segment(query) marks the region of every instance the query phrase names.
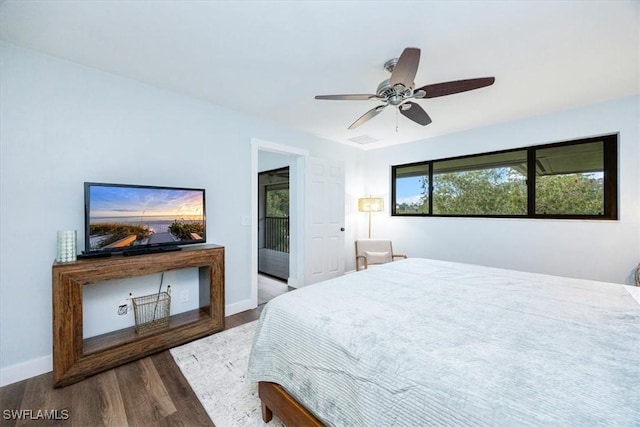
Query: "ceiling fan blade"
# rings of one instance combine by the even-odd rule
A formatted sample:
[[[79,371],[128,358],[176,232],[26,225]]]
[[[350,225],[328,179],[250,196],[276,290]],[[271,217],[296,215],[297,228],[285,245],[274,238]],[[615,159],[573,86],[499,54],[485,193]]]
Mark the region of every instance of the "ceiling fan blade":
[[[345,94],[343,95],[319,95],[315,96],[315,99],[320,100],[365,100],[378,99],[378,96],[373,94]]]
[[[400,113],[406,117],[419,124],[425,126],[433,122],[429,116],[421,106],[416,103],[410,102],[406,102],[399,107]]]
[[[468,91],[492,85],[495,81],[495,77],[486,77],[482,78],[479,78],[453,81],[427,85],[415,90],[416,91],[421,90],[425,92],[424,98],[433,98]]]
[[[414,82],[418,67],[420,58],[420,49],[416,48],[405,48],[398,60],[390,79],[390,84],[393,86],[397,84],[402,84],[406,87],[412,87]]]
[[[387,105],[386,103],[385,105],[381,105],[374,108],[368,111],[354,122],[350,125],[348,129],[354,129],[379,114]]]

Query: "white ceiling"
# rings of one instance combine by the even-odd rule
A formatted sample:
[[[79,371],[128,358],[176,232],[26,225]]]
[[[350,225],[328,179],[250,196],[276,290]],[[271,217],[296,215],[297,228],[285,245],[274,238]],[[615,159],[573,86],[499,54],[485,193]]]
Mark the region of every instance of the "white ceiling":
[[[0,5],[0,37],[6,41],[183,94],[189,95],[336,141],[359,147],[348,139],[365,135],[380,140],[363,147],[375,148],[551,112],[640,93],[640,1],[342,1],[23,1],[5,0]],[[496,76],[494,86],[445,97],[418,101],[434,121],[424,128],[401,116],[396,120],[396,111],[390,108],[355,130],[347,130],[348,125],[378,103],[371,101],[315,101],[316,94],[375,93],[378,84],[388,76],[382,65],[410,46],[422,49],[421,62],[415,81],[417,86],[459,79]]]

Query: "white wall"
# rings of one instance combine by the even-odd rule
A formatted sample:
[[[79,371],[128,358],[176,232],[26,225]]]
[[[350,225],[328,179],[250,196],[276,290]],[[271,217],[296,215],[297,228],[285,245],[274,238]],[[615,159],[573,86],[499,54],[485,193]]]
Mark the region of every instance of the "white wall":
[[[56,252],[56,229],[78,229],[79,246],[83,241],[83,181],[89,181],[205,188],[207,192],[207,240],[226,247],[226,307],[236,307],[249,300],[251,292],[249,256],[251,241],[251,228],[241,225],[241,216],[250,216],[251,160],[251,137],[308,150],[311,155],[343,160],[347,169],[347,189],[360,185],[361,151],[289,129],[207,103],[0,42],[0,115],[1,171],[0,200],[0,385],[51,370],[51,266]],[[113,310],[112,301],[105,310]]]
[[[199,288],[199,271],[196,267],[165,272],[161,280],[161,274],[149,275],[126,279],[112,280],[91,284],[83,287],[83,338],[87,338],[135,325],[135,317],[132,308],[126,315],[118,315],[117,308],[121,303],[129,303],[129,293],[133,298],[157,293],[162,281],[162,292],[167,291],[167,286],[171,287],[170,315],[173,315],[199,308],[198,292]],[[183,302],[183,296],[188,297]]]
[[[416,257],[424,257],[564,276],[631,284],[632,269],[640,262],[640,97],[635,96],[572,110],[439,137],[390,148],[367,152],[366,159],[367,193],[385,195],[386,214],[374,214],[374,236],[387,237],[394,239],[394,250]],[[389,216],[390,174],[392,165],[569,140],[619,132],[619,221],[443,218],[416,217],[406,218]]]

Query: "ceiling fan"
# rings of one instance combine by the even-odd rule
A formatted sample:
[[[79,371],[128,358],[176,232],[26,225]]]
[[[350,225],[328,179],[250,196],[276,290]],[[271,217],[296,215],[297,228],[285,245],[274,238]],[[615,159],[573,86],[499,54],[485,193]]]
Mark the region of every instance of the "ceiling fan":
[[[384,65],[384,69],[391,73],[391,77],[380,83],[375,94],[316,95],[314,99],[323,100],[371,100],[384,102],[368,111],[349,126],[349,129],[354,129],[379,114],[389,105],[395,106],[402,115],[423,126],[430,124],[432,120],[423,108],[410,99],[422,99],[439,97],[481,88],[492,85],[495,81],[495,77],[487,77],[452,81],[427,85],[415,89],[414,79],[416,75],[420,58],[420,49],[408,47],[404,49],[400,57],[387,61]]]

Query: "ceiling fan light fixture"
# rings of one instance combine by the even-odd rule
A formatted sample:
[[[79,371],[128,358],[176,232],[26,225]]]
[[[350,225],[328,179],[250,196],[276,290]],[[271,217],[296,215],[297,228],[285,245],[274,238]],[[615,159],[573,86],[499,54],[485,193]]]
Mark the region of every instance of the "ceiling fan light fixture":
[[[404,99],[404,97],[400,95],[396,94],[393,95],[388,98],[389,105],[390,104],[396,106],[400,105]]]
[[[389,60],[384,64],[384,69],[392,74],[390,78],[385,80],[379,84],[375,95],[362,95],[358,94],[344,95],[320,95],[315,97],[316,99],[335,100],[378,100],[384,103],[370,110],[350,125],[348,129],[353,129],[363,124],[381,112],[383,108],[389,105],[394,105],[401,114],[418,124],[425,126],[431,123],[431,119],[421,106],[408,100],[411,99],[423,99],[439,97],[481,88],[492,85],[495,81],[495,77],[489,77],[452,81],[422,86],[416,90],[414,79],[416,75],[420,58],[420,49],[408,47],[404,49],[400,57]]]
[[[384,70],[391,74],[394,70],[396,65],[397,65],[398,61],[399,58],[394,58],[385,62],[384,66]]]

